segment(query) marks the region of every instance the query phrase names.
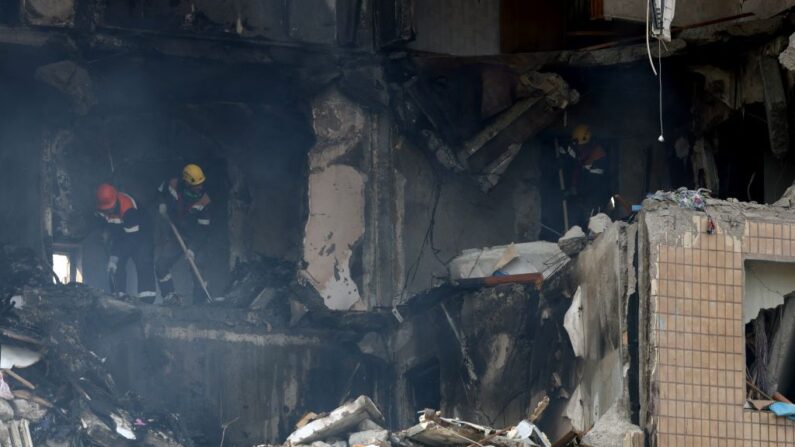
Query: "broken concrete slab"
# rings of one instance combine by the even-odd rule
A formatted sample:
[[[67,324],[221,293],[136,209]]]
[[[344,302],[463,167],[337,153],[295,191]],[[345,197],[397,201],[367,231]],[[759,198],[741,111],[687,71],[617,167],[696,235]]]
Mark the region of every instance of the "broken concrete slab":
[[[545,279],[551,276],[566,264],[570,260],[555,243],[540,241],[516,244],[479,249],[464,250],[461,255],[452,260],[448,266],[449,273],[452,280],[489,277],[496,274],[505,275],[515,275],[529,273],[542,273]]]
[[[325,438],[343,433],[359,424],[363,421],[367,419],[383,420],[383,416],[371,399],[365,396],[361,396],[355,400],[339,407],[333,411],[326,417],[315,420],[300,428],[287,437],[287,442],[291,445],[296,445],[324,439]]]
[[[466,427],[445,427],[433,421],[425,421],[407,429],[402,433],[406,438],[419,443],[432,446],[440,446],[465,444],[476,438],[481,437],[481,434],[476,430]]]
[[[580,226],[572,226],[558,241],[558,245],[562,252],[570,257],[582,251],[587,246],[587,237]]]

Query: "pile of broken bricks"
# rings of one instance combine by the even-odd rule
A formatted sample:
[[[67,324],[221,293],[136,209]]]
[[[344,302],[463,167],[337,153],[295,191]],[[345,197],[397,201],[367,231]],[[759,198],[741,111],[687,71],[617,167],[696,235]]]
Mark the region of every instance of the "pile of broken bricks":
[[[516,426],[499,430],[457,419],[445,418],[436,410],[425,410],[420,412],[418,424],[398,432],[391,432],[383,427],[383,415],[371,399],[365,396],[361,396],[355,400],[339,407],[327,415],[307,414],[299,421],[294,432],[289,435],[284,445],[294,447],[408,447],[435,446],[552,447],[553,445],[539,428],[530,421],[537,418],[547,405],[539,406],[536,416],[519,422]],[[566,442],[555,446],[577,445]]]

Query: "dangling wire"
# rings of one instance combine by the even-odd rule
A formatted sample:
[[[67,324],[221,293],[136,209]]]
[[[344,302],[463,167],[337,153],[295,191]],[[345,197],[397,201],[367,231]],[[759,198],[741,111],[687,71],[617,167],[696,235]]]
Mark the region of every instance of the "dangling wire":
[[[659,111],[660,131],[660,135],[657,140],[661,143],[665,142],[664,134],[663,117],[663,96],[662,75],[661,41],[658,37],[658,60],[659,72],[657,76],[658,77],[659,95]]]

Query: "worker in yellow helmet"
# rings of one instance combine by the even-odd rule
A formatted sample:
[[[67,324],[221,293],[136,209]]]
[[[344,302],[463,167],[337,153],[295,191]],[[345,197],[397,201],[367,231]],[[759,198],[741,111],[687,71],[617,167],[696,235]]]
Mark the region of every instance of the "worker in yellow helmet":
[[[571,174],[567,185],[569,201],[573,208],[572,213],[574,222],[586,223],[588,218],[592,214],[600,211],[607,204],[612,192],[611,176],[605,175],[609,168],[608,154],[601,143],[594,138],[591,128],[586,124],[579,124],[572,130],[570,143],[564,150],[570,157]]]
[[[211,201],[205,187],[206,178],[202,169],[197,164],[187,164],[183,169],[180,178],[172,178],[161,183],[158,189],[160,194],[159,213],[174,224],[188,248],[187,253],[183,252],[182,248],[169,226],[164,233],[168,236],[156,262],[155,269],[161,293],[165,303],[174,303],[180,300],[175,293],[171,270],[183,256],[187,256],[191,261],[199,263],[201,258],[201,249],[207,242],[211,222],[209,208]],[[202,296],[202,288],[194,277],[193,295],[195,299]]]

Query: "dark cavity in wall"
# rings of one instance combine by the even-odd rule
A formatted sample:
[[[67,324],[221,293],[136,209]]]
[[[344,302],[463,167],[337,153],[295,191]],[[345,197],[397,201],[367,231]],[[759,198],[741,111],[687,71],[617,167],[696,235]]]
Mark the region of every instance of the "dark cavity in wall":
[[[438,358],[434,358],[424,363],[416,366],[407,371],[405,375],[409,388],[409,394],[412,399],[413,408],[416,413],[426,408],[437,409],[441,407],[441,397],[440,368]]]

